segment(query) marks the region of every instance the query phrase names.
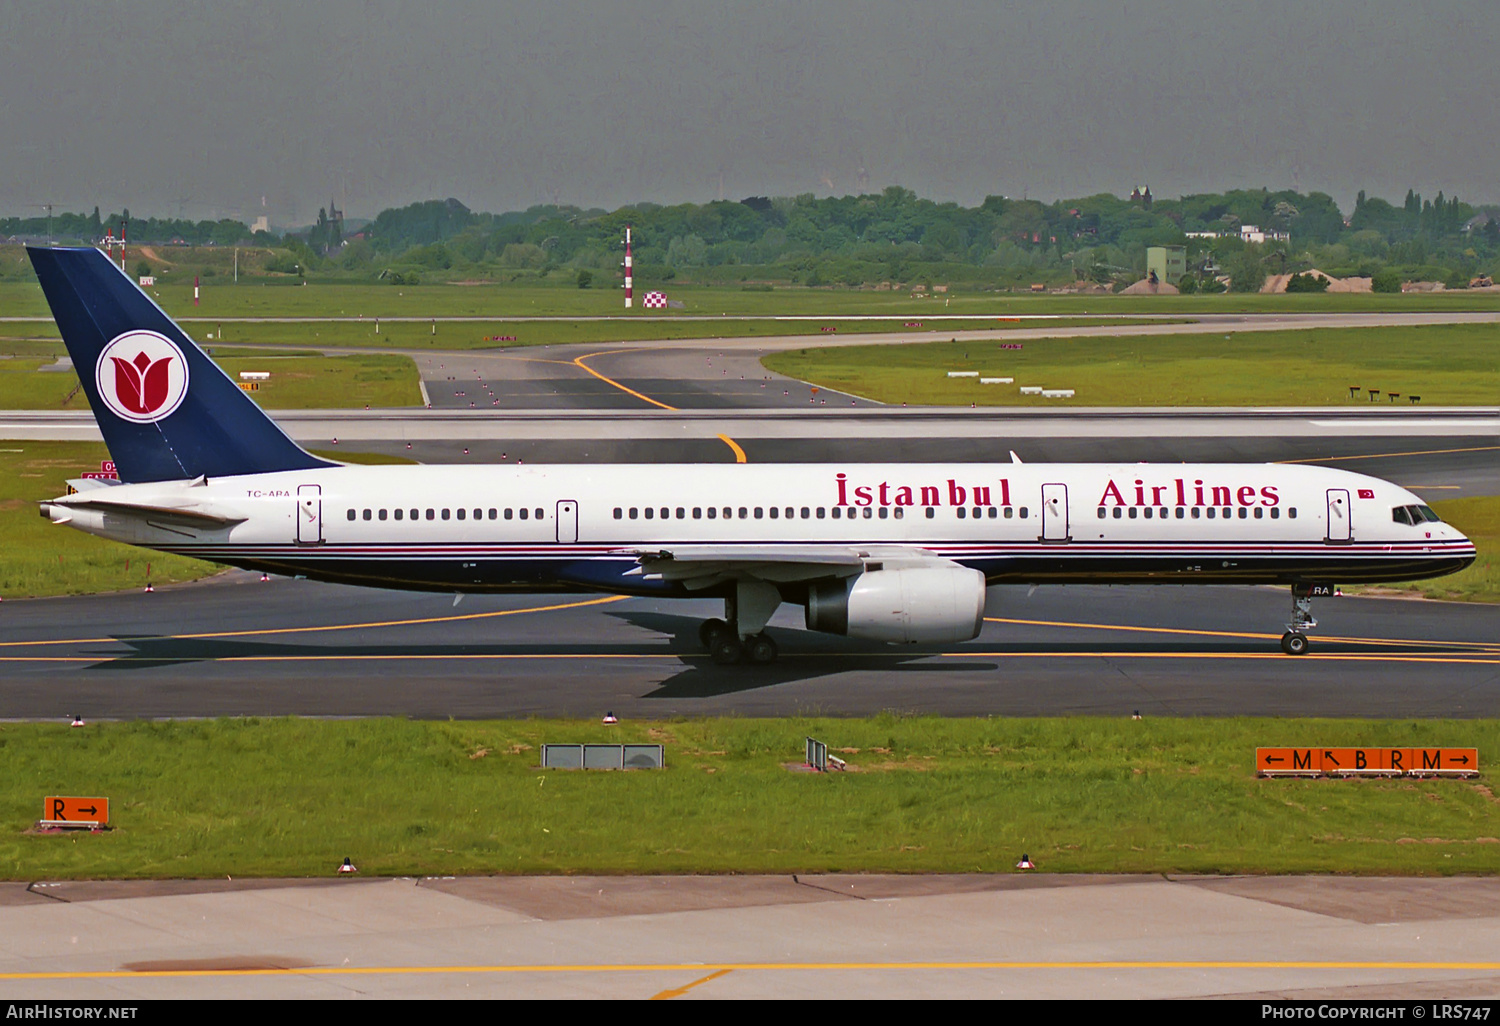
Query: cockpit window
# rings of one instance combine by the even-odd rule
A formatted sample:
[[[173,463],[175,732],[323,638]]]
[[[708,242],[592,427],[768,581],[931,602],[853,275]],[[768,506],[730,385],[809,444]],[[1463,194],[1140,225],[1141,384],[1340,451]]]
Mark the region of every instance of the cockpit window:
[[[1419,525],[1425,522],[1434,523],[1441,523],[1440,517],[1429,507],[1425,505],[1407,505],[1393,508],[1393,522],[1409,525]]]

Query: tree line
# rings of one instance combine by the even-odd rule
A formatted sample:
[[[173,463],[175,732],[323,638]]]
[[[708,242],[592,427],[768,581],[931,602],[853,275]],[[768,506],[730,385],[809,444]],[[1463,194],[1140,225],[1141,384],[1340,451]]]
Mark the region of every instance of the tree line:
[[[632,204],[612,211],[551,204],[500,214],[473,211],[456,199],[431,200],[385,210],[360,229],[350,230],[322,210],[315,226],[276,237],[231,220],[193,222],[157,218],[128,222],[131,240],[162,244],[271,246],[281,253],[266,264],[271,271],[405,282],[469,279],[541,279],[582,285],[620,274],[625,226],[632,226],[637,281],[763,282],[858,286],[934,281],[988,288],[1085,280],[1116,285],[1141,278],[1150,246],[1181,245],[1188,249],[1188,288],[1218,288],[1226,275],[1236,288],[1257,289],[1266,275],[1319,269],[1328,274],[1431,278],[1458,285],[1492,270],[1500,254],[1500,218],[1441,193],[1429,200],[1410,190],[1400,206],[1361,192],[1347,218],[1327,193],[1261,189],[1157,199],[1139,190],[1128,199],[1105,193],[1051,202],[991,195],[974,207],[922,198],[895,185],[873,195],[760,197],[696,204]],[[96,239],[130,214],[103,216],[58,213],[50,223],[55,238]],[[0,236],[37,237],[48,230],[46,217],[0,219]],[[1239,230],[1252,225],[1271,235],[1266,243],[1246,243]]]

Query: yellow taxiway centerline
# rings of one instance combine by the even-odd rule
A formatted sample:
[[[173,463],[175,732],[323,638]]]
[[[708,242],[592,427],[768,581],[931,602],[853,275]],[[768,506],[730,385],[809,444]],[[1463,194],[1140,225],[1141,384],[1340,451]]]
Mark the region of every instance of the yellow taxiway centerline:
[[[177,640],[191,640],[368,629],[439,623],[448,623],[570,609],[621,601],[628,596],[614,595],[592,599],[537,607],[414,619],[303,627],[275,628],[191,634],[151,636],[152,641]],[[0,648],[45,645],[108,643],[118,641],[116,637],[0,642]]]

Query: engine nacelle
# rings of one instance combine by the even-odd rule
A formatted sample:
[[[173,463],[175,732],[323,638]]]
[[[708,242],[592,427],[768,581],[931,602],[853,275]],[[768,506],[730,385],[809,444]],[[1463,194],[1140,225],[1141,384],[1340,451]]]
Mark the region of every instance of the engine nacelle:
[[[966,641],[977,636],[982,627],[985,598],[985,577],[980,571],[954,566],[939,566],[870,571],[841,581],[817,585],[809,589],[805,625],[811,630],[865,639],[899,643],[926,643]]]

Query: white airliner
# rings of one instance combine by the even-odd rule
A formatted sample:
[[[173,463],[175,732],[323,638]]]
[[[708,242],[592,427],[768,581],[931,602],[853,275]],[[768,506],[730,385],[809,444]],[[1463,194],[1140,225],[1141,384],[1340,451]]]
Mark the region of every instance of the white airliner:
[[[887,643],[942,643],[969,640],[980,632],[987,586],[1007,583],[1288,584],[1294,605],[1281,646],[1290,655],[1307,651],[1312,598],[1340,583],[1405,581],[1452,573],[1474,561],[1475,546],[1406,489],[1378,479],[1334,469],[1276,464],[936,464],[493,466],[350,466],[323,460],[300,449],[123,273],[95,249],[30,249],[31,258],[122,481],[74,480],[69,494],[41,504],[44,517],[102,537],[245,568],[385,588],[462,592],[589,590],[646,596],[722,598],[726,616],[705,622],[700,637],[717,663],[771,662],[777,647],[764,628],[782,602],[805,605],[808,629]]]

